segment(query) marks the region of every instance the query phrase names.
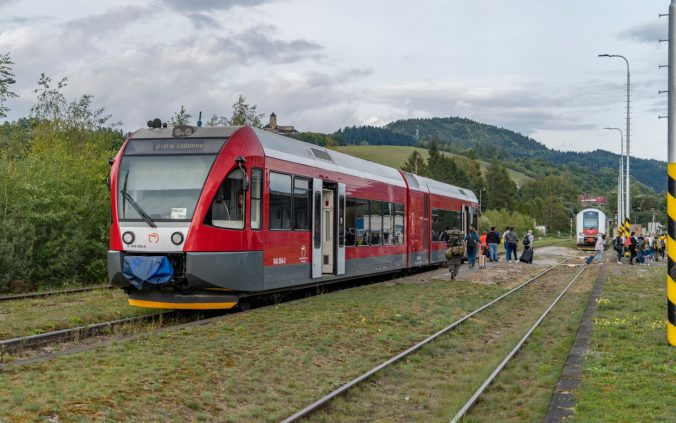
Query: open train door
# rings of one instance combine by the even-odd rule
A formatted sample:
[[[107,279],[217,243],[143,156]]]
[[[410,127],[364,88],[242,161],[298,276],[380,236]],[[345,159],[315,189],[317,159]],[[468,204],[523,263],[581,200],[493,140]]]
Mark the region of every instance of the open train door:
[[[341,275],[345,274],[345,221],[346,199],[346,185],[343,183],[338,183],[338,199],[337,206],[338,218],[336,219],[338,239],[337,254],[336,261],[337,265],[336,274]]]
[[[311,265],[312,273],[312,278],[322,278],[322,235],[321,231],[323,226],[322,223],[322,209],[323,201],[322,197],[323,183],[322,179],[317,178],[313,178],[313,182],[312,187],[313,191],[312,212],[312,261]]]

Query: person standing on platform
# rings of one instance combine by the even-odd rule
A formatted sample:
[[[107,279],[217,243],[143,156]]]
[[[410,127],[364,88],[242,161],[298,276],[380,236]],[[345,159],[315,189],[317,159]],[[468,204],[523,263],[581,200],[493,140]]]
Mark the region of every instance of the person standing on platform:
[[[603,253],[605,246],[605,234],[603,234],[599,237],[598,237],[596,242],[595,249],[595,255],[594,260],[599,264],[603,262]]]
[[[507,253],[506,251],[507,262],[511,262],[516,263],[518,259],[517,251],[518,247],[518,235],[514,228],[515,227],[509,227],[509,231],[505,234],[505,239],[507,246]]]
[[[613,242],[614,249],[616,250],[617,256],[617,263],[621,265],[621,260],[624,254],[624,240],[622,236],[618,233],[614,241]]]
[[[498,262],[498,246],[500,242],[500,235],[495,226],[490,229],[492,230],[487,234],[487,242],[489,250],[490,262]]]
[[[475,268],[476,257],[480,244],[480,239],[473,226],[470,226],[468,234],[464,238],[467,256],[470,268]]]

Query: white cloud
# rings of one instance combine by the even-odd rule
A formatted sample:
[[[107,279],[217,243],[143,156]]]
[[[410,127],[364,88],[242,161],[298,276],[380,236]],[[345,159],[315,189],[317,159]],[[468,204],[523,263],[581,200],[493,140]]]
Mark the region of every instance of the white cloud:
[[[656,20],[632,26],[624,31],[620,32],[619,37],[622,39],[628,39],[644,43],[650,43],[654,44],[658,43],[659,39],[668,39],[668,30],[667,19],[660,19],[662,20],[654,19]]]

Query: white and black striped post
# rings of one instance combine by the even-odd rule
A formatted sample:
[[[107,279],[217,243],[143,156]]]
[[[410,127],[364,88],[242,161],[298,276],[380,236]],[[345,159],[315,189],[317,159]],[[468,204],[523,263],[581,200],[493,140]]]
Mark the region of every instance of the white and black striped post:
[[[669,8],[669,40],[668,63],[668,189],[667,198],[668,232],[667,248],[668,258],[667,293],[667,339],[670,345],[676,346],[676,228],[676,112],[676,65],[674,61],[676,57],[676,24],[676,0],[671,0]]]

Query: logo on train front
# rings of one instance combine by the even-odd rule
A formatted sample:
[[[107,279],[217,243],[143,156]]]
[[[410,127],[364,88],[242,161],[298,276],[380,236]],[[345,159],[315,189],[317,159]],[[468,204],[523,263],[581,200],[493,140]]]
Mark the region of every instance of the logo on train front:
[[[148,242],[151,243],[157,244],[159,241],[159,236],[158,234],[153,232],[148,234]]]

